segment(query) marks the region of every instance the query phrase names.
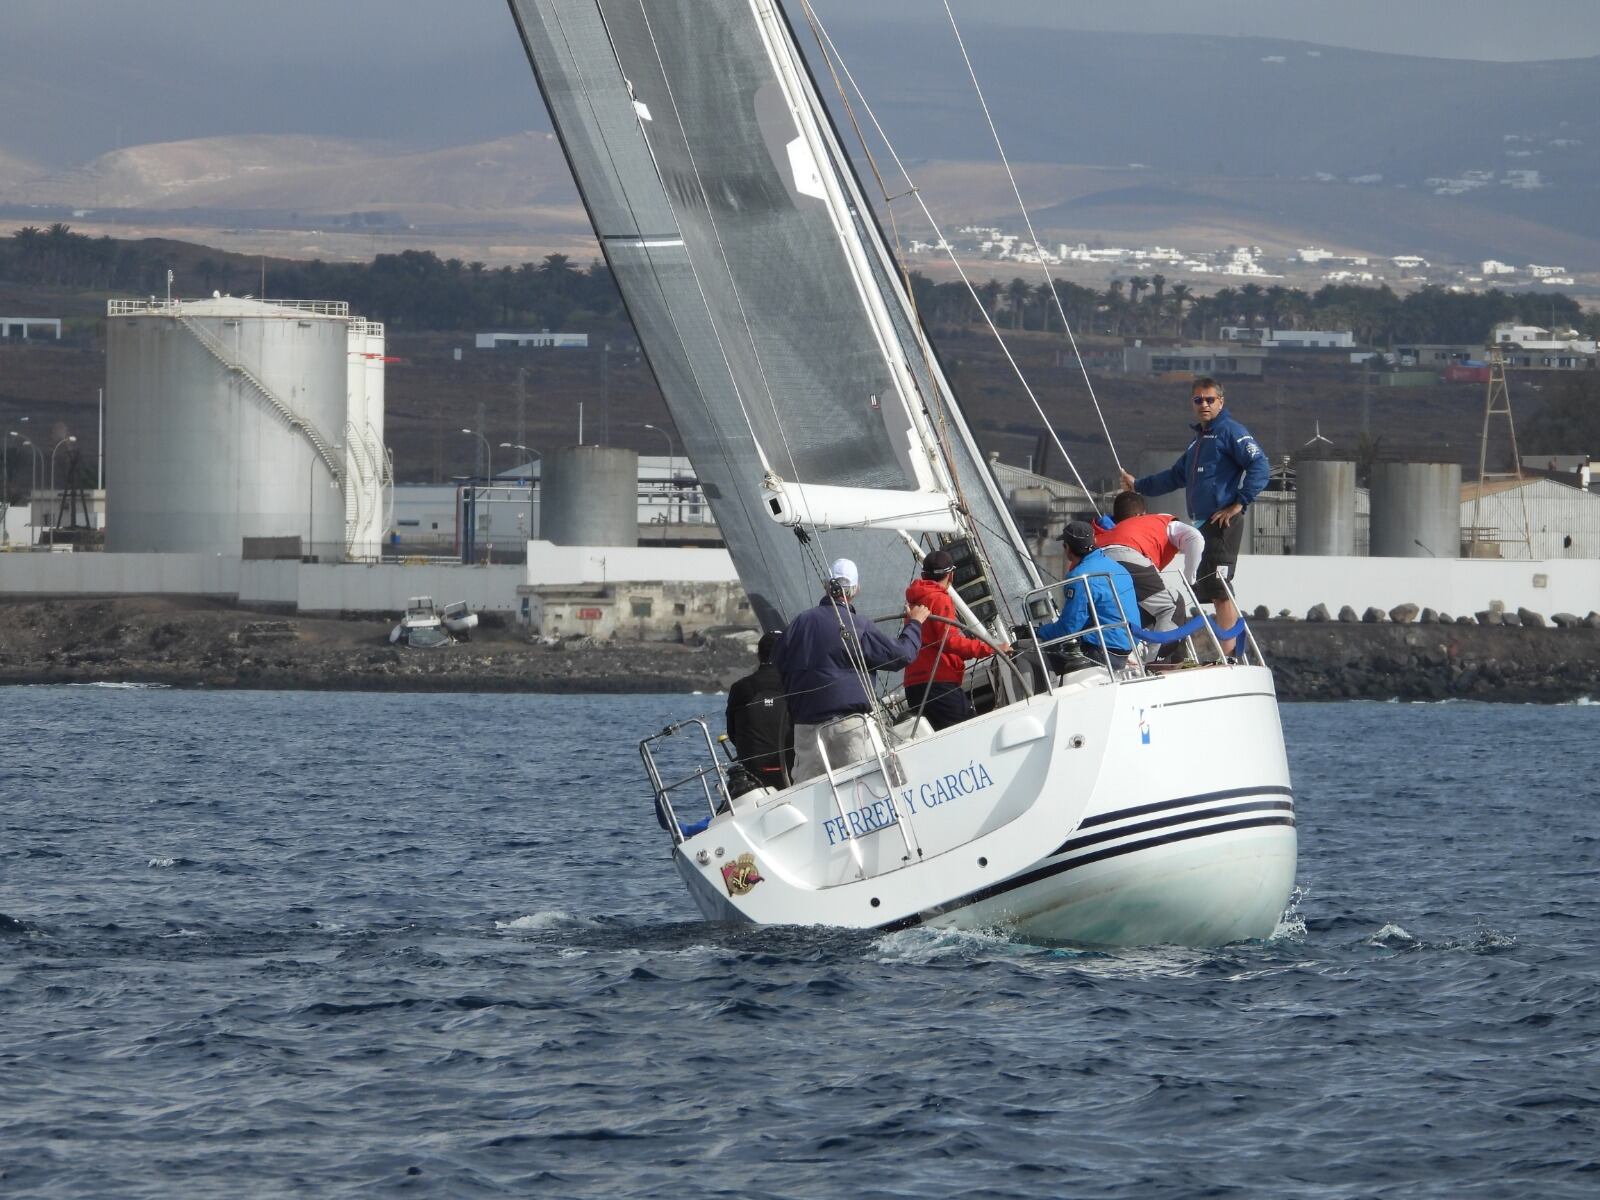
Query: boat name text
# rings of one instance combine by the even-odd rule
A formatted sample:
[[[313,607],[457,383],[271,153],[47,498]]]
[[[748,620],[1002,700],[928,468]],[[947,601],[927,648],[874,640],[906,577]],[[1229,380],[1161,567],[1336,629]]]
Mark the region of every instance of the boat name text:
[[[930,809],[989,788],[994,782],[984,764],[974,760],[966,767],[915,787],[909,787],[900,791],[896,799],[909,815],[916,813],[919,805],[924,809]],[[887,797],[823,822],[830,847],[853,837],[858,838],[895,824],[899,818],[896,805]]]

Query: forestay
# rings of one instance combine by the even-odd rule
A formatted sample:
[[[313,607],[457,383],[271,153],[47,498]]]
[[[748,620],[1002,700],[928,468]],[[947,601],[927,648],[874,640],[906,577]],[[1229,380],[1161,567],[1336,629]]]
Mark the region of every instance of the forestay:
[[[1014,601],[1036,583],[1032,564],[915,320],[895,266],[781,10],[770,0],[510,0],[548,108],[651,365],[762,625],[779,626],[819,597],[815,561],[849,555],[862,567],[862,612],[896,611],[912,567],[897,528],[946,533],[962,522],[979,536],[998,592]],[[819,525],[820,554],[809,557],[775,513],[803,526]]]

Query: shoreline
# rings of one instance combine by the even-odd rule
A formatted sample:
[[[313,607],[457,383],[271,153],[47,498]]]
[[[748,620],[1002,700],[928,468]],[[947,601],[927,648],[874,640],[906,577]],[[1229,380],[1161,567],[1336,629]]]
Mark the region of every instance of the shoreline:
[[[211,602],[160,597],[37,599],[0,598],[0,686],[139,683],[189,690],[317,691],[530,694],[652,694],[721,692],[756,665],[749,634],[690,638],[684,644],[656,642],[533,641],[513,625],[487,620],[472,641],[437,650],[408,650],[387,644],[389,619],[284,616]],[[1271,619],[1249,622],[1274,675],[1280,701],[1465,699],[1512,703],[1565,703],[1600,695],[1600,629],[1297,621]]]

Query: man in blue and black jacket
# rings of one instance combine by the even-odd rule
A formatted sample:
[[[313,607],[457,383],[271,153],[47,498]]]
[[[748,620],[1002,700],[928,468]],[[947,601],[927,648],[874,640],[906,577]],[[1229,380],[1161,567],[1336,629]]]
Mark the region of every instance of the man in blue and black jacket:
[[[1103,655],[1114,669],[1120,669],[1134,649],[1133,632],[1140,628],[1140,612],[1132,577],[1125,567],[1095,546],[1093,528],[1081,520],[1067,523],[1060,537],[1067,560],[1060,617],[1034,630],[1037,639],[1041,644],[1082,632],[1080,648],[1097,660]]]
[[[1158,495],[1184,488],[1190,522],[1199,528],[1204,539],[1204,550],[1195,583],[1196,599],[1213,604],[1218,627],[1227,630],[1236,626],[1240,615],[1231,591],[1244,524],[1239,518],[1268,483],[1269,463],[1253,436],[1224,409],[1223,387],[1214,379],[1201,376],[1193,381],[1191,400],[1199,420],[1192,427],[1197,434],[1186,451],[1169,469],[1136,480],[1129,472],[1122,472],[1123,487],[1147,495]],[[1224,653],[1233,652],[1233,638],[1222,641]]]

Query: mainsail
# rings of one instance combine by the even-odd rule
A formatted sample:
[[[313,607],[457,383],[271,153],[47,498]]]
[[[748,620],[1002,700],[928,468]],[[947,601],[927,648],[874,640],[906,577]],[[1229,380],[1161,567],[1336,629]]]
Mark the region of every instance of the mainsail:
[[[850,556],[862,567],[862,612],[896,612],[912,567],[900,531],[975,534],[995,594],[1015,600],[1037,581],[1030,559],[916,321],[888,249],[781,10],[773,0],[509,0],[556,130],[639,337],[761,623],[776,628],[819,597],[816,562]],[[795,530],[815,529],[813,549],[802,546]]]

